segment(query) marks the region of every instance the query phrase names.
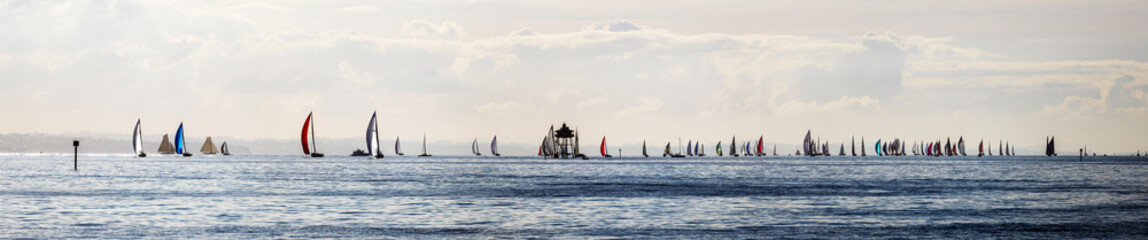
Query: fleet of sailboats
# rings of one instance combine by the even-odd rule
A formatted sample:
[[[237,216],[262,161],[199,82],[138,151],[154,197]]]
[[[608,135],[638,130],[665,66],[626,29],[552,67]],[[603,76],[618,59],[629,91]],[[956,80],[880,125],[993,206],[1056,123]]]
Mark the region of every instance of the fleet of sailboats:
[[[907,142],[896,138],[891,141],[876,140],[874,151],[880,156],[902,156],[908,154],[934,156],[967,156],[965,139],[961,135],[955,143],[948,137],[944,141],[922,142]],[[189,157],[193,155],[186,147],[186,132],[181,122],[173,139],[165,133],[156,152],[162,154],[178,154]],[[317,149],[315,122],[313,113],[309,113],[304,122],[301,134],[301,144],[304,154],[314,157],[324,157]],[[831,156],[829,140],[822,142],[818,136],[816,140],[809,129],[805,135],[802,146],[793,154],[809,156]],[[767,156],[763,134],[756,142],[748,141],[742,144],[737,144],[735,135],[730,142],[729,155],[735,157],[743,155],[750,156]],[[579,153],[577,144],[567,144],[559,149],[557,139],[551,134],[547,134],[539,147],[538,156],[558,156],[560,149],[563,155],[572,155],[567,152],[572,147],[574,155],[585,157]],[[366,132],[367,155],[382,158],[376,113],[372,113]],[[679,138],[679,152],[672,153],[671,143],[667,143],[663,156],[669,157],[704,156],[705,144],[691,139],[683,148]],[[144,151],[141,120],[137,119],[132,136],[132,152],[139,157],[146,157],[148,153]],[[230,151],[226,140],[218,149],[209,135],[205,140],[200,152],[205,155],[221,154],[230,156]],[[1016,147],[1004,141],[998,141],[998,156],[1015,156]],[[1056,156],[1055,137],[1046,137],[1045,148],[1045,156]],[[987,146],[982,139],[977,146],[977,156],[982,157],[986,155],[992,156],[991,142]],[[490,146],[492,155],[501,156],[498,147],[498,135],[492,137]],[[599,149],[601,157],[614,157],[608,153],[606,137],[602,138]],[[856,138],[851,136],[849,156],[857,156]],[[477,156],[482,156],[476,137],[472,142],[472,153]],[[723,144],[720,140],[714,148],[718,156],[725,156]],[[394,150],[397,155],[403,155],[399,137],[396,137]],[[426,135],[424,132],[421,157],[432,156],[426,152]],[[643,140],[641,153],[643,157],[649,157],[647,150],[647,142]],[[847,156],[843,142],[838,147],[838,156]],[[861,156],[866,156],[865,139],[861,137]],[[773,145],[773,155],[777,156],[777,144]],[[571,135],[576,143],[578,137],[576,132]],[[685,149],[686,154],[682,155],[680,149]],[[738,154],[738,147],[745,154]]]

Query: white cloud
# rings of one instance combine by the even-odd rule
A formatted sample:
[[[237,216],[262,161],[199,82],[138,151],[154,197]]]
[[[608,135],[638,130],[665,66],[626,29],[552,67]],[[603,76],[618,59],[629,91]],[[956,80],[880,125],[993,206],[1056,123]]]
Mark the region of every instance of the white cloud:
[[[445,20],[440,24],[434,24],[426,20],[420,19],[416,19],[407,22],[403,26],[403,31],[409,35],[418,38],[426,38],[452,40],[457,38],[463,35],[463,30],[461,26],[453,21]]]
[[[479,112],[498,113],[516,112],[522,109],[522,105],[516,102],[510,101],[500,103],[491,102],[475,107]]]
[[[349,12],[374,12],[378,10],[374,5],[358,5],[360,6],[355,6],[339,8],[338,10],[340,11]]]
[[[639,115],[646,114],[660,110],[664,105],[661,99],[655,98],[646,97],[633,101],[632,106],[621,110],[613,114],[618,117],[623,118]]]
[[[596,23],[588,25],[583,27],[583,31],[597,31],[620,32],[642,31],[645,27],[638,25],[626,20],[622,19],[614,19],[604,23]]]

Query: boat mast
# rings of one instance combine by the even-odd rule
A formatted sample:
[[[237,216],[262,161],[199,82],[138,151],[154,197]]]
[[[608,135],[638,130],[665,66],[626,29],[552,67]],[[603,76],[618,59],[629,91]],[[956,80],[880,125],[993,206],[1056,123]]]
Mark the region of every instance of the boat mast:
[[[310,128],[312,137],[311,138],[313,152],[319,152],[317,149],[317,145],[315,135],[315,124],[313,118],[313,112],[308,114],[310,119],[311,117],[311,124]]]
[[[381,146],[379,146],[379,137],[377,119],[376,120],[374,113],[372,119],[373,121],[374,119],[374,124],[375,128],[373,129],[375,133],[374,143],[376,150],[375,148],[375,153],[378,155],[382,155],[381,150]],[[396,138],[396,146],[398,146],[398,138]]]

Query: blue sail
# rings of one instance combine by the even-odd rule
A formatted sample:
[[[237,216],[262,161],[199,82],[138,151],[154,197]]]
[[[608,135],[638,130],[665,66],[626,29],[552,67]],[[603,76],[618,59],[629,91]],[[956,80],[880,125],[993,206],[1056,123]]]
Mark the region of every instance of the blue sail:
[[[178,154],[183,154],[185,146],[184,142],[183,131],[183,124],[181,123],[179,127],[175,136],[175,140],[176,152]]]
[[[691,147],[692,143],[692,140],[688,141],[686,146],[687,154],[687,155],[692,156],[694,155],[692,150],[693,148]],[[679,143],[680,145],[680,142]]]
[[[881,148],[881,140],[878,140],[876,143],[875,147],[875,151],[878,155],[882,155]]]
[[[701,155],[700,149],[699,145],[701,144],[699,143],[694,145],[694,153],[698,155]]]

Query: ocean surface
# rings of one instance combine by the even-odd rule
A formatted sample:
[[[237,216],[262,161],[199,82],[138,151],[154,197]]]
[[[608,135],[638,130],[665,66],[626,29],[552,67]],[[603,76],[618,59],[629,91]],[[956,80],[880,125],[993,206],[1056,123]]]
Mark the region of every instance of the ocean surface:
[[[71,154],[21,155],[0,155],[0,238],[58,239],[63,238],[411,238],[417,239],[462,238],[631,239],[883,238],[1056,239],[1063,238],[1148,239],[1148,158],[1120,157],[1089,157],[1080,162],[1077,157],[876,157],[628,158],[579,160],[557,160],[532,157],[388,157],[379,160],[361,157],[243,156],[198,156],[187,158],[170,156],[80,155],[79,171],[73,171]]]

